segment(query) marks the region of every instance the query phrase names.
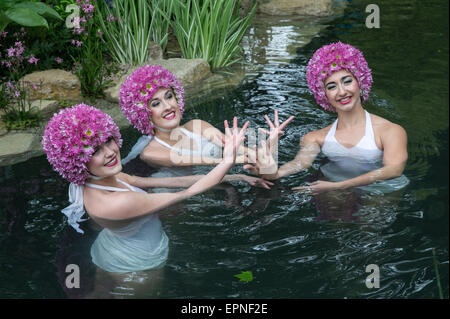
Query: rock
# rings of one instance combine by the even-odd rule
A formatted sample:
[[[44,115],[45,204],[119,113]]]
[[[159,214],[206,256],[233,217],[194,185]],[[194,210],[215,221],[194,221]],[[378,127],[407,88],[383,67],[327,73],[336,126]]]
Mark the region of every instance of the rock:
[[[205,60],[201,59],[193,59],[171,58],[173,59],[163,60],[162,59],[153,61],[152,60],[153,64],[160,65],[168,70],[174,74],[178,79],[183,86],[187,86],[191,85],[200,81],[211,73],[209,64]]]
[[[31,107],[36,109],[39,110],[41,117],[46,118],[50,118],[54,113],[58,111],[59,107],[59,102],[55,100],[36,100],[31,103]]]
[[[42,150],[39,149],[39,138],[35,134],[25,133],[17,133],[15,134],[8,134],[4,136],[0,137],[0,166],[12,165],[11,164],[28,160],[31,157],[42,154]]]
[[[8,130],[7,130],[5,125],[3,121],[0,121],[0,136],[2,136],[6,134],[7,134]]]
[[[148,54],[148,58],[149,64],[152,60],[156,60],[163,59],[163,52],[161,46],[154,42],[150,41],[149,43],[148,50],[149,56]]]
[[[266,3],[261,3],[258,8],[259,12],[271,15],[291,15],[314,16],[319,17],[328,16],[333,14],[333,0],[271,0]]]
[[[29,89],[28,91],[27,97],[32,100],[44,99],[49,100],[71,100],[78,101],[82,99],[81,94],[81,83],[77,76],[67,71],[55,69],[30,73],[21,79],[36,84],[38,90]]]
[[[166,60],[162,59],[152,60],[151,64],[160,65],[173,73],[184,87],[191,85],[198,82],[211,74],[209,64],[205,60],[199,59],[187,59],[174,58]],[[119,92],[122,84],[128,76],[139,67],[133,67],[122,77],[114,82],[113,86],[104,91],[106,100],[113,102],[118,103]]]

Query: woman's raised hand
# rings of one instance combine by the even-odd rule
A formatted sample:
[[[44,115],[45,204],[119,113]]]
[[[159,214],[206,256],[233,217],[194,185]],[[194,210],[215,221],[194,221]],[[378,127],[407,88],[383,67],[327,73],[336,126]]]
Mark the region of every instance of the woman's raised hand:
[[[233,117],[233,127],[234,128],[230,129],[227,120],[224,121],[225,131],[225,137],[223,141],[224,146],[223,155],[223,159],[228,163],[234,163],[236,159],[237,150],[245,139],[245,133],[248,125],[250,124],[248,120],[244,125],[239,132],[237,122],[237,117]]]
[[[276,151],[278,140],[281,135],[284,134],[284,129],[294,118],[294,116],[291,116],[285,121],[280,125],[278,115],[278,110],[274,109],[274,124],[267,115],[264,115],[264,117],[269,126],[270,130],[270,132],[264,129],[260,128],[258,129],[265,134],[269,136],[268,139],[270,147],[273,151]]]

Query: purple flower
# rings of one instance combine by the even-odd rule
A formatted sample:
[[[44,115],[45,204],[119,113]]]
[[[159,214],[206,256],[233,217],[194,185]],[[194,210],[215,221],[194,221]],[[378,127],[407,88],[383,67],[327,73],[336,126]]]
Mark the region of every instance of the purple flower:
[[[39,60],[40,59],[35,58],[33,55],[29,58],[28,62],[31,64],[35,64],[36,65]]]
[[[76,40],[72,39],[71,44],[76,46],[79,47],[83,44],[81,41]]]
[[[55,60],[56,63],[61,64],[63,61],[63,59],[59,57],[56,57]]]
[[[8,53],[8,57],[13,57],[16,50],[14,49],[16,48],[11,48],[7,49]]]

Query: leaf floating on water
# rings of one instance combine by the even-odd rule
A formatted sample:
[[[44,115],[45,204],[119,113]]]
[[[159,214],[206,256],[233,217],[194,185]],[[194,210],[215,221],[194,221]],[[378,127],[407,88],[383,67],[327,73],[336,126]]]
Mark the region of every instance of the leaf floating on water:
[[[253,276],[251,271],[242,271],[241,274],[234,275],[234,277],[236,277],[240,279],[239,282],[243,281],[245,282],[249,282],[253,280]]]

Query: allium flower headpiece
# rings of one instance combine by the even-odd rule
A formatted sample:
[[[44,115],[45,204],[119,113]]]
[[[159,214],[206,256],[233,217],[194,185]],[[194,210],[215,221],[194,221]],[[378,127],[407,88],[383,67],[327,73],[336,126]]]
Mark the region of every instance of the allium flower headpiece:
[[[324,80],[334,72],[344,69],[351,73],[357,80],[362,93],[363,103],[368,99],[372,83],[372,75],[367,63],[361,51],[350,45],[340,42],[336,42],[322,47],[315,52],[309,62],[306,71],[306,76],[308,85],[316,100],[316,102],[326,110],[336,112],[335,108],[329,103],[325,93]]]
[[[159,65],[146,65],[134,71],[124,82],[121,87],[119,95],[119,104],[124,115],[134,127],[146,135],[153,135],[153,124],[150,119],[151,111],[147,106],[149,100],[150,101],[159,88],[172,88],[176,97],[178,105],[180,109],[181,116],[183,115],[185,102],[184,97],[184,89],[173,74]]]
[[[83,104],[79,104],[69,108],[60,110],[59,113],[54,114],[47,125],[42,140],[42,144],[48,160],[52,166],[62,177],[75,184],[80,185],[84,184],[89,175],[86,165],[90,160],[95,148],[107,141],[110,137],[114,138],[117,144],[121,147],[122,141],[119,129],[111,117],[94,107]]]

